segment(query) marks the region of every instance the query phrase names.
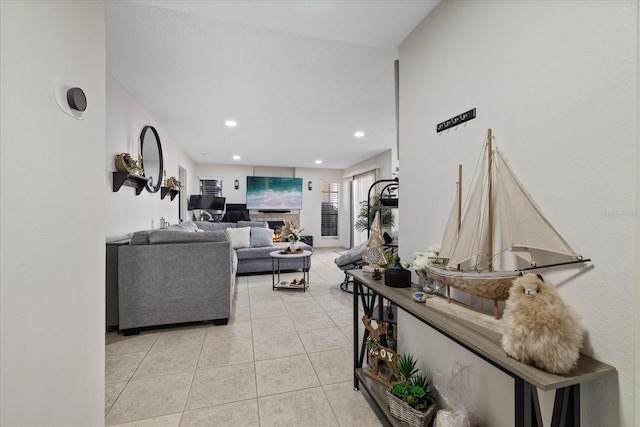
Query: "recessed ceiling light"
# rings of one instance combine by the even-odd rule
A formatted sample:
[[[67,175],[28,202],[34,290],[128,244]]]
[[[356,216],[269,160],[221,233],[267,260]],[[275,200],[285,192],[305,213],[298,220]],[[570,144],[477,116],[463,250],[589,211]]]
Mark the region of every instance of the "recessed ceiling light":
[[[315,160],[316,165],[317,164],[321,164],[322,162],[322,160]]]
[[[226,120],[225,123],[226,126],[229,127],[235,127],[237,126],[237,122],[233,120]]]
[[[232,158],[234,159],[232,160],[239,160],[242,158],[238,155],[234,155]]]
[[[354,134],[354,136],[358,138],[361,138],[366,134],[362,131],[356,131]]]

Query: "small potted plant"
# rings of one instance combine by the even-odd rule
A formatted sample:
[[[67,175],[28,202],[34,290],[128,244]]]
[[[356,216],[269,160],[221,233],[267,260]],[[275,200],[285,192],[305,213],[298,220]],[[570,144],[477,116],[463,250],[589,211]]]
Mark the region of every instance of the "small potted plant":
[[[180,190],[182,187],[182,185],[175,176],[172,176],[166,180],[166,186],[176,190]]]
[[[115,161],[116,170],[122,172],[127,172],[133,174],[143,175],[143,170],[136,160],[131,157],[129,153],[122,153],[117,155]]]
[[[413,427],[425,427],[430,423],[434,416],[436,411],[436,404],[432,381],[427,379],[425,375],[419,374],[419,370],[416,366],[416,361],[411,354],[403,354],[398,357],[397,364],[397,369],[400,377],[400,381],[393,383],[391,387],[387,390],[387,395],[392,415],[396,418],[407,423]]]

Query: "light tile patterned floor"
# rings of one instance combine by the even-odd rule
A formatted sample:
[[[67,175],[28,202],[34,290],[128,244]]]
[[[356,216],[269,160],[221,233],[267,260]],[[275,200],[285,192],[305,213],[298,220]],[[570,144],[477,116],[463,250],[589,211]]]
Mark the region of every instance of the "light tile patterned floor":
[[[140,335],[127,337],[113,333],[106,335],[106,371],[105,424],[109,426],[165,427],[208,426],[306,426],[379,426],[380,422],[361,393],[352,390],[352,295],[342,292],[338,286],[345,276],[335,265],[334,260],[338,255],[333,249],[317,249],[313,255],[310,284],[307,292],[282,290],[271,291],[271,274],[238,277],[232,315],[227,326],[215,326],[208,324],[143,331]],[[301,273],[287,273],[283,280],[301,279]]]

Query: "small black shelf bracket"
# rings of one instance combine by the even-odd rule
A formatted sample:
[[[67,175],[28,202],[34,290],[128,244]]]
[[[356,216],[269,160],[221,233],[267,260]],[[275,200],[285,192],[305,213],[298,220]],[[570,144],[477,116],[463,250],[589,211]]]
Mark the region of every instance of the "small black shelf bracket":
[[[180,190],[170,187],[163,187],[165,186],[161,187],[161,199],[164,199],[168,193],[170,196],[170,200],[173,201],[176,195],[180,193]]]
[[[113,192],[117,192],[123,185],[135,188],[136,194],[139,195],[145,187],[149,180],[148,178],[126,172],[115,171],[113,174]]]

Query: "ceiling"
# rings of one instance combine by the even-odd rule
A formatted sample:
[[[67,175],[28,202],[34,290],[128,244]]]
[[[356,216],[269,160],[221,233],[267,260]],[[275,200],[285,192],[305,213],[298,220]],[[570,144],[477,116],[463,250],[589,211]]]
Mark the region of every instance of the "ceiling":
[[[396,146],[394,64],[398,46],[435,6],[439,0],[413,1],[176,1],[169,0],[112,1],[106,3],[107,72],[124,87],[195,162],[268,166],[327,168],[343,169]],[[226,120],[236,120],[237,126],[232,128],[225,125]],[[354,137],[356,131],[365,132],[363,137]]]

